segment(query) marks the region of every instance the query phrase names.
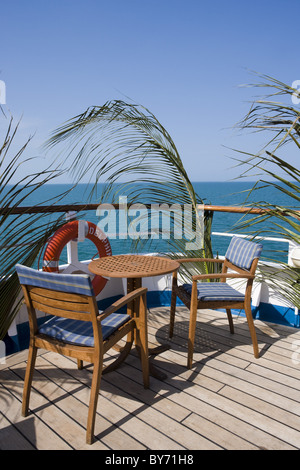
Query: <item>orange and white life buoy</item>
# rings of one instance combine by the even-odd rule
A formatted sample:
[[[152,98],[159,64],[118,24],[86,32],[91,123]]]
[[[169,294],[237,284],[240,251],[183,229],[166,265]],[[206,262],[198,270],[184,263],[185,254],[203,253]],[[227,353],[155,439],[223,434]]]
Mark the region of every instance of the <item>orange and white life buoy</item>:
[[[108,239],[103,231],[93,223],[86,221],[79,221],[75,220],[67,223],[57,230],[51,238],[46,246],[43,258],[43,270],[49,272],[59,272],[59,259],[62,251],[66,244],[78,238],[79,227],[79,223],[84,224],[84,238],[86,238],[93,242],[97,248],[99,257],[110,256],[112,253],[110,244]],[[107,280],[100,276],[97,275],[93,278],[92,283],[95,295],[99,294],[106,284]]]

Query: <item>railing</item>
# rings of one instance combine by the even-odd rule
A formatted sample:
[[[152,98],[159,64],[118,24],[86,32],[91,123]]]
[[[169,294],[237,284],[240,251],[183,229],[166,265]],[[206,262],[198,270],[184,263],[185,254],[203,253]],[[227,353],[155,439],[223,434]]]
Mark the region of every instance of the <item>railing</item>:
[[[99,208],[99,204],[88,203],[86,204],[69,204],[46,206],[22,206],[10,208],[0,208],[0,215],[10,214],[10,215],[38,213],[43,213],[66,212],[73,211],[77,212],[85,210],[95,210],[95,211]],[[270,211],[269,209],[263,209],[252,207],[231,206],[203,205],[199,205],[204,211],[223,212],[246,214],[262,214],[266,213]],[[119,209],[120,204],[113,203],[108,204],[116,209]],[[142,204],[147,208],[151,208],[151,204]],[[300,218],[300,211],[294,211],[299,213]]]
[[[292,252],[296,246],[295,243],[290,240],[283,238],[272,237],[264,236],[260,236],[258,237],[253,237],[255,238],[259,238],[259,240],[275,242],[280,243],[284,243],[288,244],[288,251],[287,249],[288,257],[288,264],[292,265],[293,264],[292,259],[292,255],[291,257]],[[237,234],[232,233],[224,232],[211,232],[211,235],[218,236],[226,237],[230,237],[237,236],[237,235]],[[246,238],[249,236],[241,234],[238,234],[239,238]],[[264,263],[267,264],[274,265],[275,263],[270,262],[268,263]]]
[[[41,213],[57,213],[62,212],[67,214],[85,211],[97,211],[99,208],[99,204],[91,203],[86,203],[82,204],[73,204],[51,205],[46,206],[44,205],[11,207],[0,208],[0,215],[15,215]],[[263,209],[254,207],[236,206],[203,205],[202,205],[198,205],[199,209],[206,211],[240,214],[263,214],[268,213],[271,209]],[[287,239],[281,238],[260,236],[260,240],[288,243],[288,261],[291,265],[291,251],[295,248],[295,244]],[[234,234],[226,232],[211,232],[215,236],[232,237]],[[117,210],[120,208],[124,209],[124,206],[120,207],[120,204],[114,203],[110,203],[106,205]],[[143,204],[144,208],[151,209],[152,205],[150,204]],[[240,237],[245,237],[247,235],[239,234]],[[105,204],[101,204],[101,208],[105,208]],[[298,212],[300,218],[300,211],[294,211],[294,214]]]
[[[21,206],[12,208],[8,207],[0,208],[0,215],[13,215],[41,213],[66,213],[66,218],[68,219],[74,215],[74,212],[91,211],[97,211],[99,208],[99,204],[89,203],[84,204],[69,204],[46,206],[39,205],[33,206]],[[219,212],[237,214],[261,214],[268,213],[269,209],[264,209],[253,207],[204,205],[199,205],[199,209],[206,211]],[[258,238],[268,241],[280,242],[289,244],[288,255],[288,262],[292,265],[291,253],[295,246],[293,243],[286,239],[273,237],[262,237],[264,236]],[[213,236],[231,237],[235,234],[226,232],[212,232]],[[10,329],[9,334],[13,337],[16,333],[16,324],[14,322]],[[72,250],[68,250],[68,264],[72,261],[73,255]],[[117,204],[109,204],[110,207],[114,207],[117,211],[121,205]],[[143,204],[147,209],[151,209],[151,204]],[[240,237],[245,237],[247,235],[239,234]],[[295,313],[298,314],[298,310],[296,309]],[[296,211],[299,212],[299,218],[300,216],[300,211]]]

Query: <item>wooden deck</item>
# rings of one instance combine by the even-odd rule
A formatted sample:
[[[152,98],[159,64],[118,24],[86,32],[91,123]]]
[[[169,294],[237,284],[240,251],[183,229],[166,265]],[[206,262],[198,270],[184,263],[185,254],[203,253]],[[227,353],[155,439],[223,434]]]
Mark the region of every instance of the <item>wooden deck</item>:
[[[74,361],[48,352],[41,352],[38,358],[30,405],[31,413],[26,419],[21,416],[21,399],[27,351],[18,353],[6,358],[6,363],[0,366],[0,449],[26,449],[161,450],[232,449],[236,450],[253,449],[300,449],[300,330],[256,321],[261,357],[254,360],[245,318],[235,317],[236,334],[230,335],[226,317],[222,312],[202,311],[197,323],[198,333],[194,358],[195,364],[192,370],[186,370],[186,352],[188,325],[188,311],[180,306],[176,319],[175,335],[171,342],[171,348],[153,359],[155,364],[168,375],[164,382],[151,377],[149,390],[143,389],[139,363],[134,349],[125,363],[116,371],[106,375],[102,379],[96,423],[97,441],[91,446],[85,445],[85,430],[91,371],[89,367],[78,370]],[[165,343],[168,339],[168,324],[169,308],[154,308],[149,311],[149,343]]]

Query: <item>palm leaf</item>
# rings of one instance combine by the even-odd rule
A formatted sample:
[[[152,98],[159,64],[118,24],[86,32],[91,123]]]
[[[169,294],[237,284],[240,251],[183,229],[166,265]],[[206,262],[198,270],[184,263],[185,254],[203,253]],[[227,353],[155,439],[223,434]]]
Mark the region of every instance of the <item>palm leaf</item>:
[[[169,240],[169,255],[174,256],[183,253],[189,256],[203,256],[203,249],[210,256],[212,255],[210,237],[211,221],[212,213],[205,213],[205,229],[204,244],[189,253],[186,247],[186,240],[192,237],[192,233],[200,233],[202,225],[197,208],[198,204],[203,204],[202,200],[195,192],[174,142],[170,135],[163,126],[149,110],[141,106],[120,101],[106,102],[103,106],[89,108],[83,113],[75,117],[56,130],[47,143],[47,148],[51,149],[59,144],[64,160],[70,160],[71,171],[77,179],[92,173],[94,184],[92,194],[96,192],[98,183],[106,181],[106,186],[98,202],[118,202],[118,195],[126,194],[128,203],[176,204],[187,205],[192,209],[192,224],[185,238],[178,240]],[[123,179],[127,183],[119,183]]]
[[[292,106],[291,98],[295,93],[299,94],[298,90],[276,79],[266,75],[262,75],[263,82],[250,85],[255,87],[267,89],[267,95],[255,101],[247,115],[237,125],[244,130],[249,129],[260,132],[270,133],[271,137],[260,151],[255,153],[237,151],[244,157],[237,159],[239,165],[243,165],[247,168],[243,171],[242,177],[248,176],[253,170],[261,176],[255,185],[255,192],[261,188],[270,187],[276,193],[279,201],[281,194],[289,197],[290,203],[288,207],[264,201],[252,203],[252,205],[268,210],[268,214],[263,214],[241,221],[237,228],[242,231],[246,231],[253,236],[260,236],[268,233],[300,245],[300,219],[299,215],[300,205],[300,170],[289,162],[286,158],[278,154],[288,145],[294,145],[292,150],[300,148],[300,110]],[[280,289],[280,294],[300,309],[299,285],[300,270],[286,263],[281,263],[277,273],[264,267],[261,279],[266,281],[269,285],[273,286],[275,293]],[[277,101],[278,97],[283,97],[286,101]],[[265,227],[268,220],[270,224],[268,228]]]
[[[63,214],[52,220],[46,213],[34,214],[11,214],[14,208],[24,205],[31,196],[56,177],[62,175],[63,170],[58,168],[54,169],[46,168],[42,171],[28,174],[27,165],[31,159],[24,159],[23,154],[31,139],[29,138],[25,144],[14,154],[10,156],[12,152],[12,145],[18,129],[19,124],[13,127],[13,118],[10,119],[0,150],[0,208],[5,210],[0,213],[0,266],[1,270],[0,291],[0,340],[4,338],[12,322],[19,310],[22,301],[20,295],[20,287],[15,270],[15,264],[20,263],[30,266],[34,263],[42,247],[53,232],[65,222]],[[56,198],[41,202],[37,205],[51,205],[66,194],[64,193]]]

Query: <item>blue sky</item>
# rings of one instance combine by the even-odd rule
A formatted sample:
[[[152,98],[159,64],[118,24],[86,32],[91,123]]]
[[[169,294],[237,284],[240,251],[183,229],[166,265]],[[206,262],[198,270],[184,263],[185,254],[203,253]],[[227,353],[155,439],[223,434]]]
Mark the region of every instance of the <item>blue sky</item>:
[[[299,0],[254,0],[250,2],[234,0],[208,2],[200,0],[15,0],[1,0],[0,57],[0,79],[6,83],[6,103],[3,107],[7,115],[11,113],[17,121],[22,116],[18,138],[21,144],[30,134],[35,134],[30,146],[30,153],[41,156],[38,163],[41,167],[45,164],[44,153],[40,147],[54,129],[70,118],[82,112],[90,105],[100,105],[109,100],[130,98],[150,109],[171,134],[192,181],[227,181],[239,175],[230,157],[234,154],[225,147],[232,147],[255,153],[262,142],[255,134],[239,136],[233,127],[247,111],[258,90],[238,87],[257,80],[248,70],[270,75],[289,84],[300,78],[299,61],[297,56]],[[0,131],[2,135],[6,126],[5,118],[0,116]]]

